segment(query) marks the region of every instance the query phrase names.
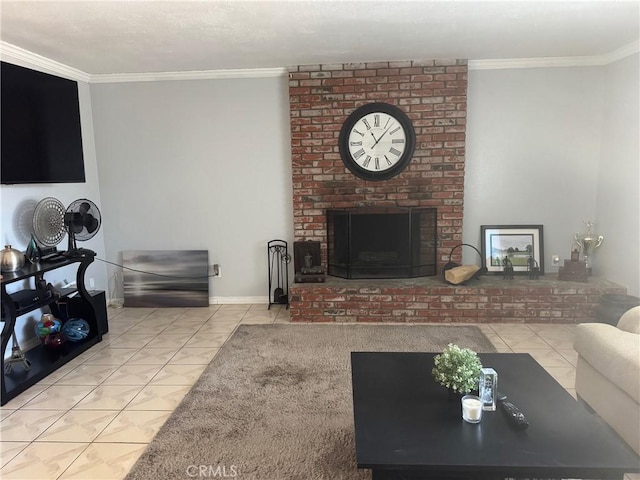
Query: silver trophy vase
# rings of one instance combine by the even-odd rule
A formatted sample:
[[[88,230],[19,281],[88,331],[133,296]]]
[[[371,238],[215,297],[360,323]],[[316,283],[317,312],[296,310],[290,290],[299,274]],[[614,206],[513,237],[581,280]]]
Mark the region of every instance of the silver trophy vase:
[[[587,232],[581,234],[577,233],[574,237],[574,243],[579,249],[582,252],[587,270],[591,274],[591,257],[597,248],[601,246],[604,240],[604,235],[599,235],[597,236],[592,233],[593,222],[588,221],[584,223],[587,227]]]

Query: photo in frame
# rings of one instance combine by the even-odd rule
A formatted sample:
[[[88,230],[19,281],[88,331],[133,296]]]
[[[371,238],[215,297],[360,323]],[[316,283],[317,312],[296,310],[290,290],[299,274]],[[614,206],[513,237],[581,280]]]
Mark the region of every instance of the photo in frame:
[[[504,266],[510,262],[513,267],[513,273],[528,274],[534,266],[539,268],[539,274],[544,274],[543,225],[481,225],[481,234],[482,262],[488,273],[501,274],[504,270]]]

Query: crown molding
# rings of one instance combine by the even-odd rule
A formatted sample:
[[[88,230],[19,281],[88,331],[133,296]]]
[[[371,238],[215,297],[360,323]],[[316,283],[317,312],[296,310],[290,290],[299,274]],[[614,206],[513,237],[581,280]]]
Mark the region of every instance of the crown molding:
[[[284,68],[265,68],[261,69],[237,69],[200,71],[168,72],[135,73],[115,74],[100,74],[90,75],[90,83],[111,83],[134,82],[167,81],[194,80],[223,79],[256,78],[260,78],[281,77],[288,74],[288,69]]]
[[[603,65],[602,60],[597,57],[544,57],[540,58],[501,59],[468,60],[468,70],[488,70],[511,69],[538,68],[563,67],[594,66],[598,66]]]
[[[604,55],[607,64],[612,63],[616,61],[627,57],[640,52],[640,40],[636,40],[636,41],[626,45]]]
[[[590,66],[604,66],[626,57],[640,52],[640,42],[636,41],[603,55],[571,57],[551,57],[533,58],[470,60],[468,62],[468,70],[476,70],[510,69],[533,68],[573,67]]]
[[[90,74],[0,40],[0,58],[4,61],[23,63],[63,77],[87,83],[111,83],[134,82],[166,81],[253,78],[266,78],[281,77],[288,74],[288,68],[238,69],[174,72],[105,74]],[[485,59],[468,61],[468,70],[477,70],[568,67],[595,66],[603,66],[640,52],[640,41],[636,41],[603,55],[575,57],[552,57],[509,59]]]
[[[30,66],[67,78],[88,83],[111,83],[157,81],[218,79],[282,77],[288,74],[288,69],[284,68],[256,69],[238,69],[178,72],[136,73],[114,74],[90,74],[0,40],[0,57],[4,61],[9,61],[28,64]]]
[[[9,61],[9,63],[23,63],[33,67],[73,80],[80,81],[88,83],[90,79],[90,75],[82,71],[53,60],[47,58],[6,42],[0,40],[0,58],[4,61]]]

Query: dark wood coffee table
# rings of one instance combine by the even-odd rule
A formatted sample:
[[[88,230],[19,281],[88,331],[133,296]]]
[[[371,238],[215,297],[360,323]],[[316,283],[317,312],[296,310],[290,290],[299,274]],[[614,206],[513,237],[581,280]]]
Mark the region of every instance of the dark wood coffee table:
[[[498,387],[528,418],[530,425],[526,431],[515,431],[507,422],[499,407],[495,412],[485,412],[480,424],[473,425],[462,421],[460,401],[449,401],[447,391],[432,379],[433,353],[375,353],[355,352],[351,354],[357,467],[372,470],[372,479],[471,478],[476,479],[539,478],[623,479],[624,473],[640,472],[640,458],[602,420],[590,413],[569,394],[529,354],[480,354],[482,364],[498,371]]]

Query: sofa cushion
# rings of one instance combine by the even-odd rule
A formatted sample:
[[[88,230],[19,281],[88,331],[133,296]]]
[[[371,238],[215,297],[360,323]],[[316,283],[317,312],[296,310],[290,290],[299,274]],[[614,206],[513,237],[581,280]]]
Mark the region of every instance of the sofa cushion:
[[[636,306],[626,311],[620,318],[616,326],[621,330],[633,333],[640,334],[640,306]]]
[[[584,358],[591,366],[633,398],[636,402],[640,403],[640,335],[621,330],[611,325],[598,323],[586,323],[577,326],[574,347],[578,354]]]

